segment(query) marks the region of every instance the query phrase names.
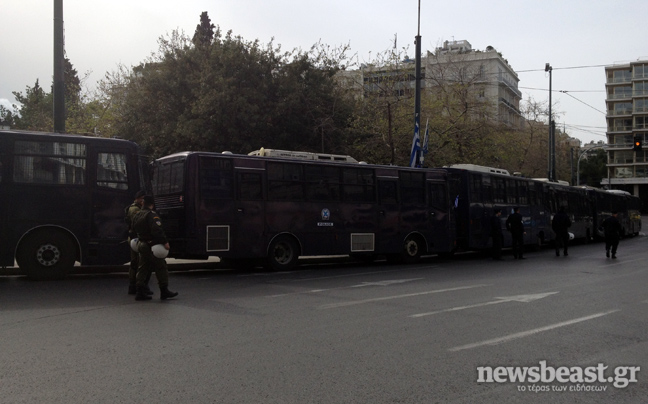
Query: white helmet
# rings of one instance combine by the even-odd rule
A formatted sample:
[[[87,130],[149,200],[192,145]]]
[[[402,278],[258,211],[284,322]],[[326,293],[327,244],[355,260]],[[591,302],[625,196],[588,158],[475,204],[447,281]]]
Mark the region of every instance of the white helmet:
[[[131,238],[130,245],[131,249],[135,252],[138,252],[137,242],[138,244],[138,238],[133,238],[132,240]]]
[[[569,232],[569,240],[574,240],[575,236],[574,233]]]
[[[163,244],[157,244],[153,246],[152,245],[151,249],[154,256],[158,258],[163,259],[167,257],[168,256],[169,250],[167,250]]]

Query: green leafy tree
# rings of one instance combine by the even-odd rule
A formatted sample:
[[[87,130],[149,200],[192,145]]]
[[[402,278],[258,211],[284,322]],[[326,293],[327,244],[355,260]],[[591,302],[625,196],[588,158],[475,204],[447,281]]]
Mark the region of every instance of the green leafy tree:
[[[607,162],[607,156],[604,149],[601,148],[596,151],[595,155],[582,159],[579,166],[580,170],[580,185],[587,185],[600,188],[602,179],[607,177],[607,170],[606,166]]]
[[[45,91],[37,80],[33,87],[27,86],[25,92],[13,92],[18,105],[14,106],[14,121],[17,129],[44,131],[51,131],[53,127],[53,93]],[[87,109],[87,104],[82,93],[82,82],[69,59],[65,58],[64,65],[66,120],[66,133],[83,133],[91,131],[93,126],[92,121],[93,116]]]
[[[7,126],[11,127],[15,126],[15,121],[13,112],[9,109],[5,107],[2,105],[0,105],[0,126]]]
[[[40,86],[38,78],[33,87],[26,86],[25,92],[12,92],[16,100],[20,106],[15,106],[17,113],[15,117],[15,124],[17,129],[44,131],[51,131],[53,127],[53,122],[52,113],[53,115],[52,94],[47,92]]]
[[[196,28],[192,41],[196,47],[204,46],[208,46],[212,44],[214,37],[214,29],[217,27],[213,24],[212,24],[207,12],[203,12],[200,17],[200,24]]]
[[[351,107],[339,99],[335,74],[340,68],[331,54],[315,45],[310,52],[295,51],[285,54],[271,42],[264,46],[258,41],[247,41],[229,32],[223,35],[218,27],[212,25],[204,12],[192,40],[177,31],[165,38],[160,38],[158,52],[145,62],[131,69],[123,69],[107,76],[100,87],[102,91],[101,103],[111,111],[105,114],[110,120],[110,132],[137,142],[154,157],[184,150],[229,151],[243,153],[262,147],[271,148],[291,148],[318,152],[324,143],[328,152],[336,152],[341,149]]]

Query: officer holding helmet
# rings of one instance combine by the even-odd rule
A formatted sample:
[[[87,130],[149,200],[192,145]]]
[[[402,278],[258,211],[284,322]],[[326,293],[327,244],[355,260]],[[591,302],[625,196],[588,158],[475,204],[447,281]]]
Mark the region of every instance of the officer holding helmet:
[[[135,300],[150,300],[151,296],[146,293],[146,287],[147,279],[153,271],[155,272],[161,292],[160,299],[165,300],[177,296],[178,292],[173,292],[168,289],[168,271],[165,258],[170,247],[162,226],[161,221],[157,213],[153,210],[154,206],[154,201],[152,196],[144,196],[142,209],[135,216],[133,222],[133,228],[137,234],[138,240],[139,264],[136,281],[136,295]]]

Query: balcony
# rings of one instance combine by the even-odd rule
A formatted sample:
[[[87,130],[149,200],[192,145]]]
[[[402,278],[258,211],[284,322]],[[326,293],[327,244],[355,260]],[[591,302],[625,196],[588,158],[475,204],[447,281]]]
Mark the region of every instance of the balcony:
[[[633,126],[631,125],[615,125],[608,128],[609,129],[608,132],[630,132],[633,130]]]
[[[619,100],[626,99],[630,100],[633,96],[632,92],[626,92],[628,93],[623,93],[607,94],[607,100]]]
[[[628,75],[628,76],[621,77],[607,78],[606,84],[614,84],[631,83],[632,79],[632,77]]]
[[[621,110],[609,110],[607,111],[607,115],[608,117],[617,116],[623,116],[632,115],[633,112],[632,109],[625,109]]]

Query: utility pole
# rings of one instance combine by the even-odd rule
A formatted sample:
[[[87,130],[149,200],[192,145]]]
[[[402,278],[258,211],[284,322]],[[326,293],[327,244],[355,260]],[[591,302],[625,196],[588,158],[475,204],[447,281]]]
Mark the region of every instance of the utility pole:
[[[63,0],[54,0],[54,74],[53,97],[53,111],[54,131],[58,133],[65,132],[65,80],[64,41],[63,14]]]
[[[548,167],[548,179],[551,181],[555,181],[555,139],[554,124],[552,114],[552,66],[548,63],[546,63],[545,68],[545,72],[549,72],[549,136]]]

